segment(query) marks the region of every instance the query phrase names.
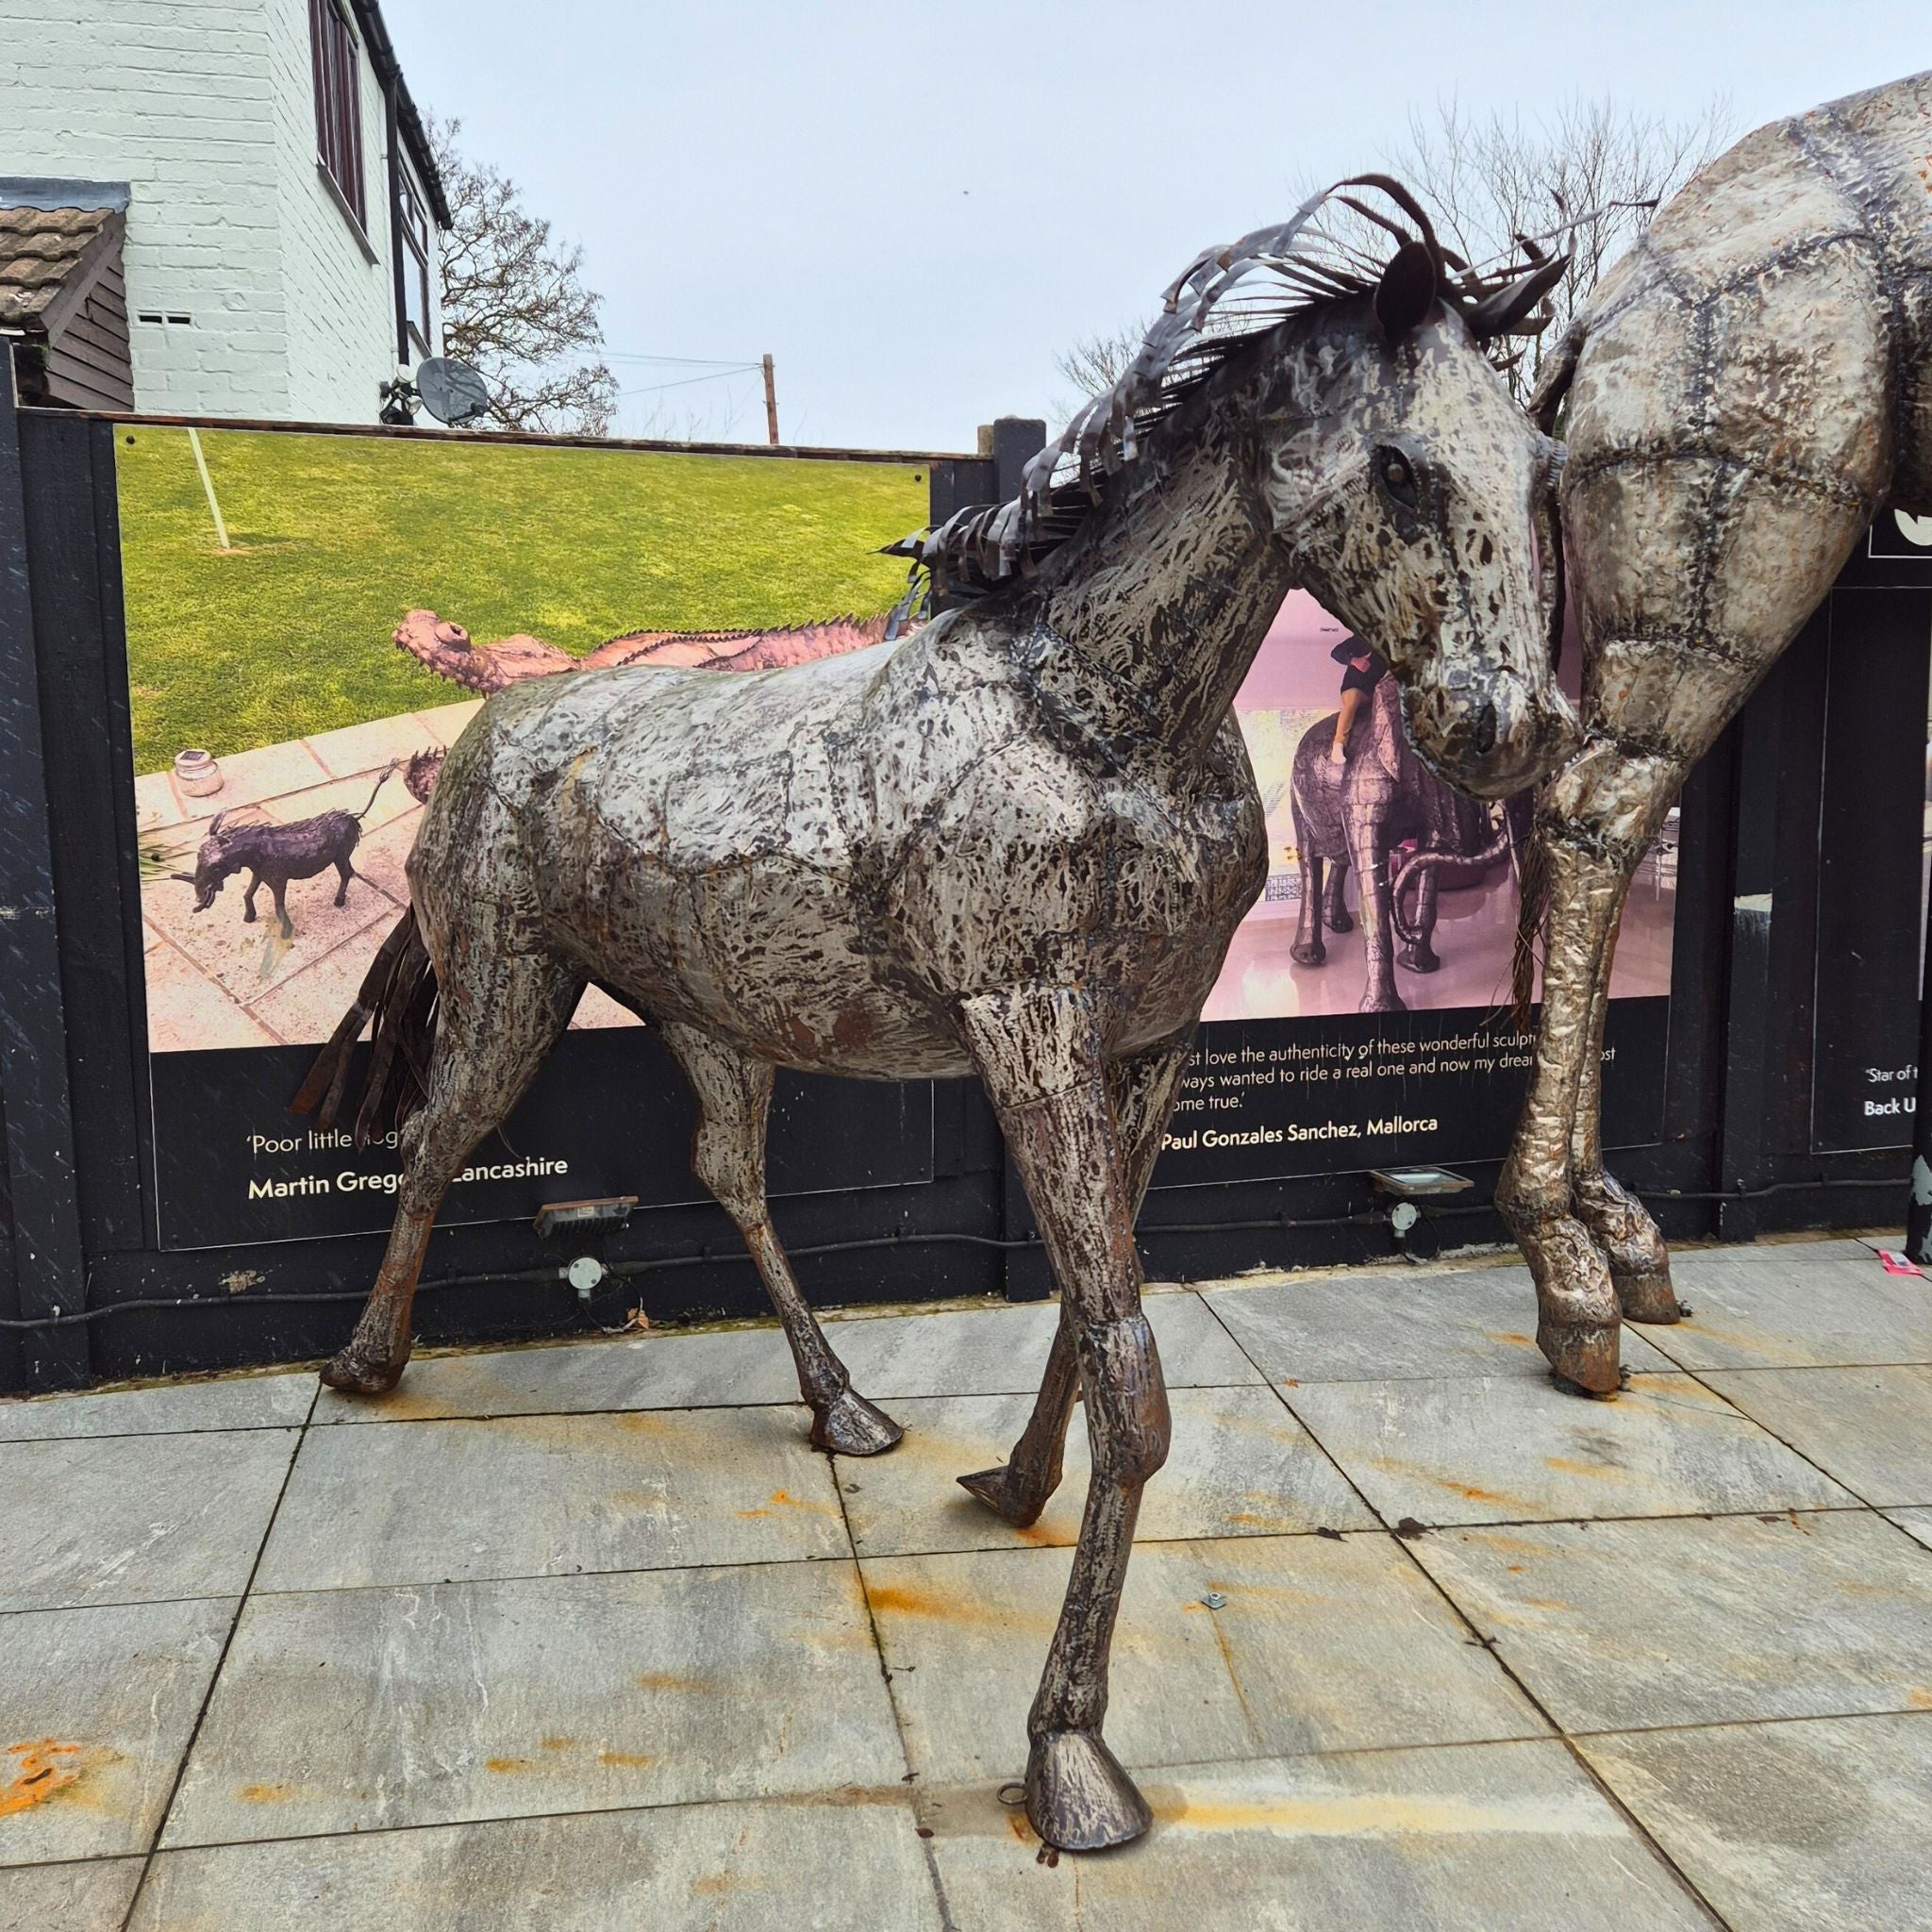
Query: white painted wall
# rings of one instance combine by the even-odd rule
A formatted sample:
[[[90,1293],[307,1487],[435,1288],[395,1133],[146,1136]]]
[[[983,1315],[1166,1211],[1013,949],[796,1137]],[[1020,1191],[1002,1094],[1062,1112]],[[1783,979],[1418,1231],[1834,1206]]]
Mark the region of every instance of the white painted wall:
[[[0,174],[125,181],[131,186],[125,255],[137,407],[145,411],[367,423],[377,419],[379,383],[397,371],[384,102],[365,54],[359,63],[369,253],[317,166],[307,0],[0,0],[0,41],[18,68],[0,96]],[[141,323],[142,312],[192,316],[189,325]]]

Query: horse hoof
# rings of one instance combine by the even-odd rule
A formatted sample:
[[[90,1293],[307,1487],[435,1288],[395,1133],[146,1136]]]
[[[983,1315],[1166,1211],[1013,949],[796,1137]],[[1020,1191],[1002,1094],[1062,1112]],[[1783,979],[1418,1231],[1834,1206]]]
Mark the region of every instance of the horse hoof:
[[[1331,930],[1341,936],[1353,932],[1356,923],[1351,915],[1343,911],[1331,911],[1327,915],[1326,922]]]
[[[1002,1466],[956,1478],[961,1487],[1008,1524],[1019,1528],[1027,1528],[1037,1521],[1044,1507],[1046,1496],[1035,1494],[1020,1481],[1012,1465]]]
[[[1673,1287],[1667,1261],[1661,1268],[1622,1273],[1612,1267],[1612,1284],[1621,1314],[1624,1320],[1654,1324],[1671,1324],[1682,1319],[1682,1311]]]
[[[1618,1323],[1557,1324],[1546,1320],[1539,1322],[1537,1342],[1557,1375],[1588,1394],[1602,1397],[1615,1396],[1622,1383]]]
[[[1035,1831],[1049,1846],[1067,1851],[1095,1851],[1124,1843],[1141,1836],[1151,1827],[1152,1814],[1136,1786],[1097,1732],[1072,1730],[1046,1734],[1033,1740],[1025,1782],[1027,1814]]]
[[[849,1456],[870,1456],[884,1453],[897,1444],[904,1435],[902,1426],[849,1387],[826,1409],[816,1411],[810,1438],[812,1445],[823,1451]]]
[[[1291,946],[1291,957],[1298,964],[1308,967],[1319,967],[1325,962],[1325,948],[1319,946],[1307,946],[1297,943]]]
[[[371,1396],[388,1393],[397,1386],[407,1363],[407,1353],[401,1358],[378,1357],[364,1351],[352,1341],[328,1361],[319,1376],[323,1383],[344,1393]]]
[[[1398,956],[1401,964],[1408,969],[1421,974],[1429,974],[1439,971],[1441,963],[1440,958],[1431,952],[1424,953],[1415,949],[1404,949]]]

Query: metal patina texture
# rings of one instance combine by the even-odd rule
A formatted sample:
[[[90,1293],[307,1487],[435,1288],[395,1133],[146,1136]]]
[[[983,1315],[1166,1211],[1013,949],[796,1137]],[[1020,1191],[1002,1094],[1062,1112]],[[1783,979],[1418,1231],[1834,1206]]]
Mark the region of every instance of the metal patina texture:
[[[1921,75],[1755,131],[1690,183],[1595,291],[1547,370],[1531,408],[1547,428],[1565,421],[1561,513],[1584,648],[1584,741],[1545,786],[1538,819],[1548,892],[1541,1023],[1533,1082],[1496,1197],[1536,1275],[1541,1348],[1559,1373],[1591,1392],[1617,1389],[1619,1320],[1676,1321],[1667,1251],[1650,1216],[1603,1168],[1599,1125],[1601,1052],[1609,963],[1627,887],[1688,774],[1815,608],[1881,505],[1932,511],[1932,75]]]
[[[1110,1641],[1141,1487],[1166,1457],[1169,1415],[1131,1231],[1194,1025],[1265,868],[1264,816],[1230,703],[1286,591],[1299,582],[1385,651],[1407,697],[1412,728],[1444,772],[1500,795],[1548,767],[1574,732],[1549,674],[1547,587],[1536,574],[1533,507],[1552,477],[1552,447],[1511,403],[1479,344],[1532,308],[1549,265],[1518,281],[1454,281],[1424,227],[1385,264],[1324,255],[1307,240],[1320,196],[1292,223],[1201,258],[1178,282],[1136,366],[1035,468],[1016,507],[977,512],[908,547],[976,599],[901,640],[738,677],[639,663],[508,680],[448,754],[408,866],[414,900],[296,1103],[332,1113],[344,1096],[352,1044],[373,1018],[375,1044],[358,1129],[404,1115],[397,1222],[371,1304],[325,1379],[351,1391],[392,1387],[408,1357],[410,1299],[434,1211],[476,1141],[506,1118],[591,983],[658,1024],[701,1102],[693,1167],[740,1227],[787,1329],[820,1446],[858,1455],[890,1449],[899,1427],[858,1394],[794,1284],[765,1208],[764,1127],[774,1066],[887,1079],[978,1073],[996,1108],[1062,1291],[1060,1328],[1037,1410],[1008,1467],[967,1479],[973,1492],[1016,1524],[1035,1517],[1056,1482],[1073,1395],[1085,1398],[1092,1478],[1073,1578],[1030,1721],[1029,1813],[1048,1843],[1085,1850],[1144,1831],[1148,1810],[1102,1740]],[[1265,285],[1259,309],[1218,299],[1248,276]]]

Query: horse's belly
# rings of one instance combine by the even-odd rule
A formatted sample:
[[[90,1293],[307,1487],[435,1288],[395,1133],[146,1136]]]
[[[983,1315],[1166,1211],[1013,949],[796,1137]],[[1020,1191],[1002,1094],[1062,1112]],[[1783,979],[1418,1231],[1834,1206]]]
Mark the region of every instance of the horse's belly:
[[[933,1077],[969,1070],[943,1009],[891,974],[889,961],[869,946],[848,879],[783,855],[768,855],[700,871],[675,870],[631,855],[619,866],[584,874],[600,887],[593,903],[559,907],[553,930],[589,973],[654,1018],[688,1021],[764,1058],[798,1068],[859,1077]]]

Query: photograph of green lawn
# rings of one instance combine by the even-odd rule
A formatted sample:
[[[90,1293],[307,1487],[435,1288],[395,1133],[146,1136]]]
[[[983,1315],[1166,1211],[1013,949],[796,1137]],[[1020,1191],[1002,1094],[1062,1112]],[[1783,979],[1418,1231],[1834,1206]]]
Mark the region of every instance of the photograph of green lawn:
[[[207,431],[133,425],[117,444],[150,1050],[159,1053],[310,1043],[326,1039],[410,895],[405,864],[439,763],[483,700],[396,646],[406,618],[415,640],[540,638],[569,655],[544,675],[625,632],[774,628],[845,615],[876,618],[904,591],[905,567],[877,551],[925,522],[929,491],[924,464],[247,431]],[[341,859],[251,889],[263,827],[293,836],[307,827]],[[634,1015],[592,989],[573,1020],[577,1027],[635,1024]],[[809,649],[852,649],[857,626],[808,644]]]
[[[116,444],[136,772],[162,771],[184,747],[231,753],[448,701],[449,688],[391,645],[391,631],[410,608],[433,608],[484,640],[526,631],[577,655],[626,630],[769,626],[886,609],[904,590],[905,567],[876,551],[926,521],[928,479],[924,465],[239,431],[200,431],[200,441],[229,547],[224,551],[186,429],[132,425]]]

